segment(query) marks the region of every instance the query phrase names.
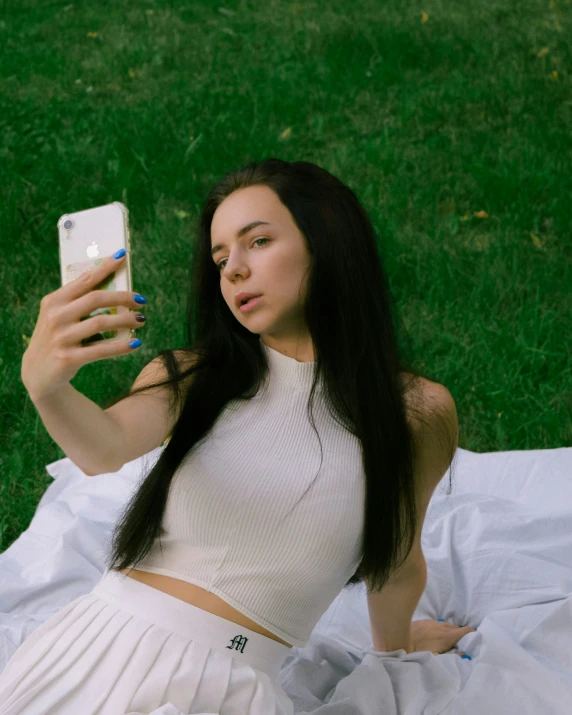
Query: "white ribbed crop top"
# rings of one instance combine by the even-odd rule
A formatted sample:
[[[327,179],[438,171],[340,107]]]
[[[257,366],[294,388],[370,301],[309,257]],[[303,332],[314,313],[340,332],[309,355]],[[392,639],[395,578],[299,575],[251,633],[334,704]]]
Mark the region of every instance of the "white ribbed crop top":
[[[314,420],[322,442],[323,462],[319,473],[321,454],[317,435],[305,411],[316,363],[300,362],[261,343],[269,361],[269,382],[249,401],[231,400],[205,438],[194,446],[178,469],[172,481],[163,522],[162,553],[157,540],[147,558],[135,566],[138,570],[167,575],[199,586],[211,592],[283,640],[303,649],[314,627],[359,565],[364,515],[365,481],[359,440],[332,419],[322,399],[322,383],[318,383],[315,395]]]

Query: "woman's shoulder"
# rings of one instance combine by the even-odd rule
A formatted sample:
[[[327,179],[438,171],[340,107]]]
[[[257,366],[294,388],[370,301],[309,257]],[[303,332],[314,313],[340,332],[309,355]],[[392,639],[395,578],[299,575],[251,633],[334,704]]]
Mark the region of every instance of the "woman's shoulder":
[[[439,383],[435,382],[416,374],[403,371],[399,373],[399,378],[402,388],[406,388],[406,394],[413,393],[414,396],[421,396],[435,399],[444,396],[448,391],[446,387]]]
[[[435,417],[439,419],[452,409],[453,400],[449,391],[444,385],[415,374],[400,371],[399,375],[401,387],[404,391],[403,396],[408,418],[414,427],[427,424],[427,418]]]

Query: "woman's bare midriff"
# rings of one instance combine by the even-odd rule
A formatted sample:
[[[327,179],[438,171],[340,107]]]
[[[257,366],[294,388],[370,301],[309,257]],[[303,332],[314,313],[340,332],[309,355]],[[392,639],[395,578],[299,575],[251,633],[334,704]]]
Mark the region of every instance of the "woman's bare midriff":
[[[248,628],[258,633],[289,647],[292,646],[247,617],[215,594],[208,591],[194,584],[164,575],[132,569],[126,569],[121,572],[132,578],[213,614]]]

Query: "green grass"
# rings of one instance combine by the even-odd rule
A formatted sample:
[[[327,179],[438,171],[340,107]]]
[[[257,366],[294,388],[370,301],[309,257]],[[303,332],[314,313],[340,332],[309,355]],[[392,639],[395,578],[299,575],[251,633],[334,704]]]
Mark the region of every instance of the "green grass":
[[[20,380],[21,359],[35,325],[42,296],[60,287],[56,222],[61,214],[121,200],[130,208],[134,288],[148,297],[142,348],[132,355],[89,364],[72,380],[75,387],[99,404],[125,387],[160,349],[182,345],[189,246],[202,202],[213,183],[225,172],[251,160],[269,157],[317,162],[349,184],[363,202],[380,234],[391,281],[418,360],[416,367],[449,388],[458,406],[461,448],[477,451],[551,449],[572,444],[572,378],[570,365],[572,158],[570,147],[572,0],[426,1],[419,4],[365,0],[239,2],[180,2],[24,2],[0,7],[0,122],[2,337],[0,346],[2,442],[0,457],[0,550],[6,549],[29,524],[42,494],[52,481],[43,467],[65,455],[46,432]]]

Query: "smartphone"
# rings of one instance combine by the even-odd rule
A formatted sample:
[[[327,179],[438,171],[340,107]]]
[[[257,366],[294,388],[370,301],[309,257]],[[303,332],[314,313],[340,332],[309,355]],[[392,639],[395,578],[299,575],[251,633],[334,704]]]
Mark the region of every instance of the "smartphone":
[[[98,265],[122,247],[126,252],[126,259],[121,267],[94,288],[99,290],[120,291],[132,291],[131,258],[128,209],[123,203],[116,201],[109,204],[73,213],[65,214],[60,217],[57,224],[59,236],[59,255],[62,286],[76,279],[83,273],[93,267]],[[98,333],[82,340],[82,345],[88,345],[101,340],[108,340],[115,342],[128,339],[135,336],[135,329],[126,328]],[[113,315],[131,312],[127,306],[114,306],[106,308],[100,308],[81,318],[81,321],[102,313]]]

